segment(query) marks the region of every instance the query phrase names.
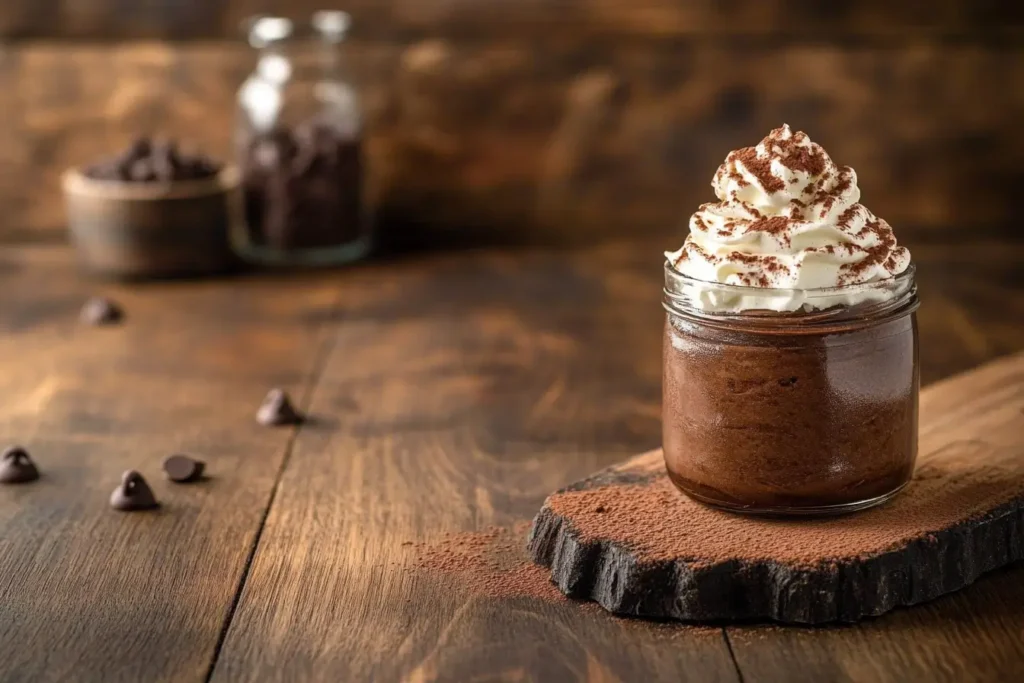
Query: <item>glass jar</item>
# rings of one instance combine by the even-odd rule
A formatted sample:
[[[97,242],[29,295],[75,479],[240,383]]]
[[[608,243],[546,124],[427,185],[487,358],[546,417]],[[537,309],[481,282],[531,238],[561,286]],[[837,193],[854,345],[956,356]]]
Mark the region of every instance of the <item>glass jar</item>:
[[[910,481],[917,453],[919,373],[916,310],[918,306],[913,265],[897,277],[883,281],[819,290],[764,289],[703,282],[684,276],[666,262],[664,304],[667,313],[663,354],[663,446],[668,475],[678,488],[696,500],[715,507],[746,513],[785,515],[842,513],[867,508],[889,500]]]
[[[308,265],[345,263],[364,257],[371,247],[371,230],[363,195],[362,120],[356,91],[345,76],[340,48],[350,24],[346,13],[333,11],[315,13],[310,31],[297,31],[290,20],[278,17],[260,17],[250,24],[249,42],[259,53],[256,69],[239,90],[235,145],[243,179],[245,223],[232,240],[243,259],[263,264]]]

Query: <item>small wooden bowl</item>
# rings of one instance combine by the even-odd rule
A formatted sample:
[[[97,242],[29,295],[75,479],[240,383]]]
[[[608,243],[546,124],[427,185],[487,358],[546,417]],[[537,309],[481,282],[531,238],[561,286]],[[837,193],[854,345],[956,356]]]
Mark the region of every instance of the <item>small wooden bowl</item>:
[[[236,167],[227,167],[216,176],[201,180],[136,183],[93,179],[76,169],[66,171],[63,181],[71,237],[81,263],[87,270],[102,276],[131,279],[213,274],[231,269],[238,264],[230,246],[230,235],[235,222],[241,220],[240,173]]]

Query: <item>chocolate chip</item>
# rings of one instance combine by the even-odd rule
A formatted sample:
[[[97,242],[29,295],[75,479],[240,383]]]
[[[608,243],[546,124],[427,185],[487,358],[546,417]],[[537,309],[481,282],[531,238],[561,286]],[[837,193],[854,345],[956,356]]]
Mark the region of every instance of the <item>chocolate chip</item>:
[[[257,412],[256,419],[259,424],[266,426],[293,425],[301,422],[302,418],[294,407],[287,393],[280,389],[272,389],[266,396]]]
[[[13,446],[6,449],[0,457],[0,484],[16,484],[25,483],[37,480],[39,476],[38,469],[27,452],[19,446]]]
[[[163,461],[163,468],[168,478],[172,481],[179,483],[193,482],[201,479],[205,468],[205,463],[183,454],[176,454],[170,456]]]
[[[93,297],[86,301],[81,310],[80,315],[80,320],[87,324],[96,326],[109,325],[115,324],[121,322],[124,316],[123,311],[120,306],[111,300],[103,297]]]
[[[133,470],[123,472],[122,483],[111,493],[110,504],[112,508],[122,511],[130,511],[149,510],[159,506],[151,489],[141,474]]]
[[[144,137],[137,139],[125,150],[109,159],[103,160],[88,166],[84,173],[89,177],[102,180],[117,180],[129,182],[141,182],[189,180],[213,177],[221,171],[221,165],[202,155],[181,152],[176,142],[168,138],[152,139]]]
[[[139,159],[131,164],[130,171],[130,179],[137,182],[148,182],[155,181],[157,178],[154,161],[150,159]]]
[[[163,182],[170,182],[176,179],[178,171],[169,159],[156,157],[151,161],[154,174],[156,180]]]
[[[150,155],[153,147],[152,142],[148,137],[142,136],[133,140],[124,156],[129,160],[133,161],[143,159]]]

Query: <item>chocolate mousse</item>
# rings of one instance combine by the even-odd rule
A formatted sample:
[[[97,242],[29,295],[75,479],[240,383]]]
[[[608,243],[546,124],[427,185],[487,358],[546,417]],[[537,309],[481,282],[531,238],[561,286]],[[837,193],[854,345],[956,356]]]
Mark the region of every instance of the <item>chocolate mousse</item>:
[[[850,511],[883,502],[910,481],[917,450],[918,369],[916,311],[917,299],[909,253],[897,245],[890,226],[860,204],[855,172],[848,167],[837,168],[822,148],[786,127],[775,130],[758,145],[729,154],[713,182],[720,203],[702,205],[690,220],[690,234],[681,250],[666,255],[663,430],[666,469],[677,487],[701,502],[740,511],[788,514]]]

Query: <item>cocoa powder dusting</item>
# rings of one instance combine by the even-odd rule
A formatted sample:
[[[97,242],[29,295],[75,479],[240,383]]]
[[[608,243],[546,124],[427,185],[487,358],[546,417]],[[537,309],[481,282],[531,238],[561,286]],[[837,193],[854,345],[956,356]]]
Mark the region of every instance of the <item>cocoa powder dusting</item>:
[[[861,207],[859,204],[854,204],[849,207],[842,213],[841,213],[837,219],[837,226],[841,229],[848,229],[852,220],[858,214]]]
[[[755,147],[746,147],[731,153],[727,159],[727,163],[740,163],[756,178],[767,193],[779,192],[785,189],[785,183],[771,173],[771,163],[769,158],[759,157]]]
[[[851,186],[852,182],[851,169],[845,166],[839,180],[836,184],[826,195],[823,202],[823,208],[821,212],[821,217],[825,217],[835,203]]]
[[[790,218],[783,216],[772,216],[774,217],[761,218],[748,225],[747,232],[759,231],[778,236],[786,233],[790,224]]]
[[[550,580],[550,571],[529,560],[525,553],[526,537],[531,523],[518,522],[513,528],[492,527],[476,532],[448,533],[434,541],[411,544],[416,553],[415,568],[458,578],[461,585],[477,594],[496,598],[529,597],[550,601],[566,601],[565,597]]]
[[[794,171],[802,171],[814,176],[821,174],[826,169],[826,158],[823,150],[817,144],[810,147],[804,147],[797,144],[804,139],[795,136],[789,140],[780,140],[776,142],[782,153],[781,164]]]
[[[729,174],[730,179],[736,182],[737,185],[742,188],[747,186],[750,184],[738,171],[732,170]]]
[[[1024,492],[1019,466],[1012,470],[981,466],[976,461],[951,462],[949,458],[940,465],[922,464],[906,491],[886,505],[853,515],[832,518],[792,520],[749,517],[714,510],[696,503],[679,492],[662,472],[645,482],[555,493],[545,502],[554,514],[569,521],[581,541],[611,541],[630,547],[642,563],[684,559],[692,566],[705,566],[734,561],[772,561],[797,566],[812,566],[877,555],[927,533],[943,530],[1009,501]],[[660,452],[635,457],[636,469],[649,471],[652,460],[661,460]]]
[[[840,267],[840,284],[848,284],[856,281],[870,269],[874,268],[894,258],[893,251],[896,245],[895,237],[890,227],[883,221],[877,218],[865,224],[864,228],[858,232],[858,237],[864,238],[873,233],[876,238],[876,243],[872,246],[862,248],[863,258],[856,262],[844,264]]]

